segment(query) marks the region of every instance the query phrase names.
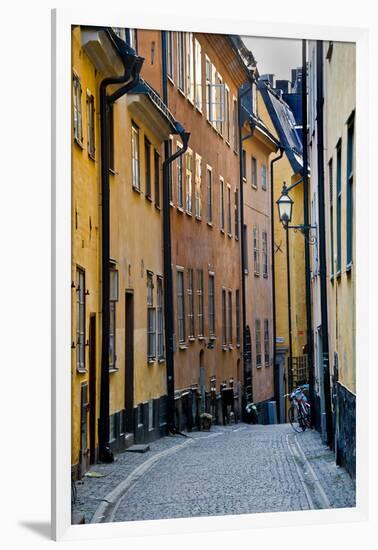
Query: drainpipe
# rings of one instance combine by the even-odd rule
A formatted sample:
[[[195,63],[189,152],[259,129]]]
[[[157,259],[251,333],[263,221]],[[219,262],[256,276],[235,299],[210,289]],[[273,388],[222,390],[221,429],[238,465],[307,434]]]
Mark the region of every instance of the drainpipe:
[[[169,192],[170,164],[187,151],[190,135],[181,126],[178,132],[183,143],[183,148],[178,150],[163,162],[163,244],[164,266],[164,281],[165,285],[164,302],[165,335],[166,355],[167,396],[168,397],[167,416],[168,431],[172,433],[178,433],[175,423],[174,386],[174,320],[173,297],[173,284],[172,261],[171,238],[170,201]]]
[[[281,146],[279,155],[270,161],[270,175],[271,197],[270,196],[271,208],[271,262],[272,284],[272,303],[273,325],[273,370],[275,394],[275,398],[279,412],[281,410],[279,405],[282,397],[279,393],[279,389],[278,378],[276,370],[276,296],[275,273],[275,261],[274,238],[274,163],[278,161],[283,157],[284,150]],[[281,423],[284,420],[280,418]]]
[[[253,136],[254,128],[251,129],[251,133],[243,139],[242,132],[241,101],[243,96],[252,91],[250,87],[242,91],[240,86],[238,89],[238,131],[239,153],[239,167],[240,209],[240,234],[241,256],[241,279],[242,301],[242,318],[243,350],[242,354],[243,360],[243,377],[244,389],[250,375],[250,393],[247,395],[245,391],[243,392],[244,398],[244,402],[242,401],[243,414],[244,418],[246,417],[245,408],[246,402],[253,402],[252,360],[251,353],[247,353],[246,338],[247,323],[246,318],[246,283],[245,279],[246,273],[246,258],[244,226],[244,209],[243,154],[243,141],[248,138]],[[250,366],[250,374],[248,367]]]
[[[321,312],[322,335],[323,357],[323,381],[326,421],[327,442],[328,446],[333,447],[333,421],[331,403],[331,397],[329,357],[328,322],[327,290],[326,245],[325,207],[324,188],[324,130],[323,107],[323,41],[316,41],[316,56],[317,66],[316,70],[317,78],[317,151],[318,173],[319,230],[318,234],[319,244],[320,276]]]
[[[312,329],[311,291],[310,268],[309,233],[309,215],[308,192],[308,162],[307,139],[307,55],[306,57],[307,44],[305,38],[302,42],[302,120],[303,130],[302,134],[303,150],[303,195],[304,217],[304,224],[306,228],[304,231],[305,239],[305,279],[306,301],[307,342],[308,363],[309,377],[309,398],[312,413],[311,416],[311,427],[314,427],[315,413],[314,382],[313,342]]]
[[[110,319],[110,272],[109,268],[110,254],[110,212],[109,171],[109,115],[110,105],[120,97],[130,91],[139,81],[139,75],[144,59],[130,54],[123,60],[126,69],[122,76],[105,78],[100,85],[101,156],[101,192],[102,196],[101,209],[102,233],[101,237],[102,253],[102,324],[101,369],[100,411],[99,424],[99,459],[103,462],[114,462],[114,457],[109,445],[109,404],[110,400],[109,389],[109,341]],[[107,97],[107,87],[111,85],[127,83],[111,95]],[[132,79],[129,83],[130,76]]]

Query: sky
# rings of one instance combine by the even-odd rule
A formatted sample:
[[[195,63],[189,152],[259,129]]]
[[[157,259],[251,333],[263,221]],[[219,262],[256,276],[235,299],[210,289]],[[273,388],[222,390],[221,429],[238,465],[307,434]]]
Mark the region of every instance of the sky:
[[[252,52],[257,62],[257,67],[260,74],[273,73],[277,79],[291,79],[291,69],[301,66],[302,53],[301,50],[301,41],[293,39],[265,38],[261,37],[242,37],[245,44]]]

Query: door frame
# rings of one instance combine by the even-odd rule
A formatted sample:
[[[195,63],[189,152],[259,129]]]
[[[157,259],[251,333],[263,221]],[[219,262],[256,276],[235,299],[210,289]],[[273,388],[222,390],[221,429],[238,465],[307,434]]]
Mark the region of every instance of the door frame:
[[[135,309],[134,304],[134,291],[128,288],[125,293],[125,413],[126,417],[125,426],[127,433],[134,433],[134,313]]]

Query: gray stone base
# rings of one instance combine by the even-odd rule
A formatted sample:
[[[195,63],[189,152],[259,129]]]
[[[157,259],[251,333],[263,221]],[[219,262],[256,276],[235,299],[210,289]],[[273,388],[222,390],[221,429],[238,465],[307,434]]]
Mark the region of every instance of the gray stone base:
[[[336,464],[343,466],[354,480],[356,473],[356,397],[343,386],[339,383],[335,383],[334,389],[336,396],[335,403],[336,407],[335,414],[335,446]]]

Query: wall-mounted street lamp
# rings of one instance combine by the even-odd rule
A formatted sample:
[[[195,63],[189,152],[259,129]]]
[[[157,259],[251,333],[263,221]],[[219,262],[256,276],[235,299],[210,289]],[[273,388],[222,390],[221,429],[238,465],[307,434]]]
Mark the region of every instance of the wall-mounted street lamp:
[[[281,195],[276,202],[278,207],[279,219],[283,225],[285,229],[294,229],[295,231],[299,230],[304,236],[306,240],[309,244],[313,245],[317,243],[317,238],[316,234],[314,235],[306,234],[308,230],[308,233],[312,229],[316,230],[318,226],[314,225],[307,225],[303,224],[297,225],[289,225],[291,221],[292,217],[292,213],[294,201],[291,198],[288,193],[289,189],[284,181]]]

